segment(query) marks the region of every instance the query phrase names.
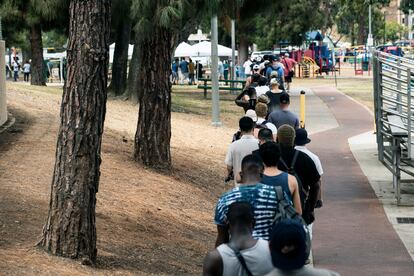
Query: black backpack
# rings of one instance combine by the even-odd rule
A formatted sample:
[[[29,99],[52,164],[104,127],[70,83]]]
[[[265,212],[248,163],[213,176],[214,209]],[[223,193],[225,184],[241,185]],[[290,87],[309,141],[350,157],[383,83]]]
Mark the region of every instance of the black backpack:
[[[286,169],[289,174],[294,176],[296,178],[301,196],[300,195],[301,200],[302,208],[304,208],[306,202],[309,196],[309,190],[305,189],[298,175],[295,170],[295,164],[300,151],[297,150],[296,149],[293,157],[292,162],[290,167],[288,167],[286,163],[283,159],[284,158],[280,157],[280,161],[281,163]]]
[[[281,186],[275,186],[277,201],[277,211],[272,224],[272,228],[283,219],[288,219],[298,221],[304,228],[306,235],[306,250],[307,248],[306,256],[309,256],[311,248],[311,242],[310,235],[309,231],[307,227],[307,224],[302,217],[298,214],[293,206],[288,201],[284,196],[283,190]]]

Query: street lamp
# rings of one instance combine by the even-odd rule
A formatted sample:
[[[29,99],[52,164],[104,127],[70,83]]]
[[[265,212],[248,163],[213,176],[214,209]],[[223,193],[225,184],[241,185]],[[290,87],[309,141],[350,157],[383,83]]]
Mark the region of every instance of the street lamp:
[[[373,44],[372,27],[372,0],[370,0],[369,3],[369,32],[367,42],[367,48],[371,49],[372,46],[373,48],[374,42]]]

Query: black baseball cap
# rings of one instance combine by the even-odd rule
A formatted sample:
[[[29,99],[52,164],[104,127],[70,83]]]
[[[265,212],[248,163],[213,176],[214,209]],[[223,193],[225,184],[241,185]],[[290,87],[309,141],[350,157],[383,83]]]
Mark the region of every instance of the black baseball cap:
[[[283,219],[274,226],[271,234],[270,245],[271,256],[274,267],[288,271],[298,269],[304,266],[308,257],[307,240],[306,232],[303,225],[297,220],[289,219]]]
[[[312,141],[308,138],[308,134],[306,130],[301,128],[297,128],[299,129],[296,129],[295,144],[299,146],[301,146],[309,143]]]
[[[280,103],[283,104],[289,104],[290,102],[290,97],[288,93],[284,92],[282,92],[280,96]]]

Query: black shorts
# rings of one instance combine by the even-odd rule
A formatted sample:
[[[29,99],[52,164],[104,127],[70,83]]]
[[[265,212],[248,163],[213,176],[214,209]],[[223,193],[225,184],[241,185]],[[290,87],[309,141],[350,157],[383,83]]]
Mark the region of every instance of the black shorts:
[[[292,82],[292,77],[290,76],[285,76],[285,82],[290,83]]]

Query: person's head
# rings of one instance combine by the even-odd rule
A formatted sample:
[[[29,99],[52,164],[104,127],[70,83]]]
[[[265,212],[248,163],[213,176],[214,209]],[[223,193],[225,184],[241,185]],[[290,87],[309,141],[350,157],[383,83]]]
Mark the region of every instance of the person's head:
[[[258,82],[259,86],[265,86],[267,83],[267,78],[263,76],[261,76]]]
[[[303,225],[299,221],[288,219],[283,219],[273,227],[269,244],[273,266],[284,271],[288,271],[302,268],[305,264],[308,258],[307,235]]]
[[[244,115],[239,121],[239,127],[241,132],[244,133],[249,133],[253,131],[255,124],[253,120],[249,117],[245,117]]]
[[[282,92],[282,94],[280,96],[280,103],[281,109],[287,109],[290,104],[290,97],[288,93],[284,92]]]
[[[257,115],[255,110],[251,109],[250,109],[246,111],[245,116],[246,117],[248,117],[252,119],[254,123],[255,122],[257,121]]]
[[[285,53],[284,56],[284,58],[289,58],[289,53]]]
[[[279,141],[280,146],[287,148],[293,148],[294,146],[295,138],[296,134],[295,133],[295,129],[291,126],[286,124],[281,126],[278,128],[277,139],[278,143]]]
[[[277,167],[278,161],[279,163],[280,155],[281,155],[279,145],[276,143],[271,141],[263,144],[260,146],[259,151],[261,157],[265,166],[268,167]]]
[[[273,142],[273,134],[271,130],[267,128],[263,128],[259,130],[258,137],[260,145],[261,145],[268,142]]]
[[[308,138],[308,134],[306,130],[301,128],[297,129],[296,130],[295,145],[302,146],[303,146],[311,142],[312,141]]]
[[[260,68],[261,67],[257,64],[253,65],[253,71],[254,73],[258,73]]]
[[[241,178],[241,183],[259,183],[261,179],[262,175],[264,169],[263,164],[259,157],[256,156],[252,154],[249,154],[243,158],[241,165],[241,170],[240,174]]]
[[[263,104],[267,105],[270,101],[269,97],[265,94],[260,95],[257,99],[258,104],[259,103],[263,103]]]
[[[257,103],[255,108],[257,117],[264,118],[266,117],[268,109],[266,104],[261,102],[259,102]]]
[[[190,57],[189,60],[190,64],[192,61],[192,59]]]
[[[229,205],[226,217],[227,217],[227,224],[228,222],[230,232],[234,232],[235,228],[242,229],[246,229],[246,228],[252,232],[255,222],[253,209],[249,202],[235,202]]]
[[[279,83],[276,78],[271,78],[270,85],[271,90],[278,90],[279,88]],[[271,73],[275,72],[277,75],[277,73],[278,72],[274,71]]]

